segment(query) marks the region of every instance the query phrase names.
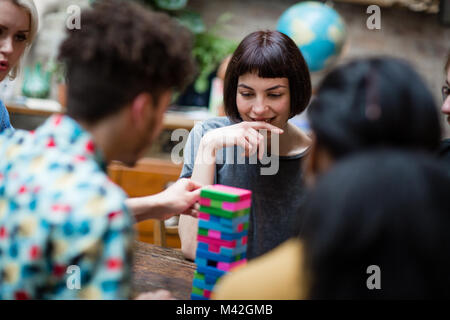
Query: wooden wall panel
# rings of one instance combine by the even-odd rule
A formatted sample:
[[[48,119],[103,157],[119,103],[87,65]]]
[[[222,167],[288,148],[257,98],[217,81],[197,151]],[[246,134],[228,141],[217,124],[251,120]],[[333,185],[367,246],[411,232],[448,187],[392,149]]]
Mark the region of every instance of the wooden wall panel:
[[[174,182],[178,179],[182,166],[174,164],[170,162],[162,160],[149,158],[146,158],[139,161],[135,167],[131,168],[123,166],[119,163],[113,163],[108,168],[108,174],[112,181],[119,185],[131,197],[136,197],[150,195],[163,191],[169,183]],[[158,220],[148,220],[136,224],[136,227],[138,240],[155,244],[177,248],[182,247],[179,238],[177,228],[165,228],[161,227],[163,223]],[[161,243],[158,232],[164,232],[165,229],[165,240],[163,233],[162,236],[163,239]]]

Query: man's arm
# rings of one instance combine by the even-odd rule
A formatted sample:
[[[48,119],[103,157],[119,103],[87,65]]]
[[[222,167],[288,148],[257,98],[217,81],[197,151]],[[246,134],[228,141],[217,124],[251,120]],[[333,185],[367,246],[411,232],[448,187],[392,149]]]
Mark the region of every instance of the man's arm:
[[[157,194],[149,196],[134,198],[130,198],[126,200],[127,207],[132,211],[137,222],[149,219],[153,219],[166,220],[174,215],[183,214],[197,216],[197,212],[191,209],[200,196],[200,189],[201,185],[189,179],[181,179],[165,190]]]

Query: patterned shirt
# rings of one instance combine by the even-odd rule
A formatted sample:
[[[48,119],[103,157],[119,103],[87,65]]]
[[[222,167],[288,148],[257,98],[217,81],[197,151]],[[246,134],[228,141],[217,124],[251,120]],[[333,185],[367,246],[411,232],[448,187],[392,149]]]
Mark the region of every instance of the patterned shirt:
[[[6,130],[0,135],[0,299],[128,299],[131,294],[131,248],[134,237],[133,228],[134,219],[125,205],[126,194],[107,177],[102,154],[93,144],[91,135],[76,122],[67,116],[57,115],[51,117],[34,132]]]

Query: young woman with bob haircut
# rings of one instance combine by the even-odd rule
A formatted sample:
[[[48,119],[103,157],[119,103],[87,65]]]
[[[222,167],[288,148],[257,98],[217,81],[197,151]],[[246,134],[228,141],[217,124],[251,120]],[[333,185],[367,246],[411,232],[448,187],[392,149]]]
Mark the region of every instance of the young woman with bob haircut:
[[[268,251],[287,239],[291,234],[292,225],[301,210],[304,190],[301,164],[311,143],[310,138],[302,131],[287,120],[305,110],[311,97],[311,85],[308,67],[300,51],[291,38],[277,31],[258,31],[250,34],[244,38],[232,56],[226,72],[224,84],[224,108],[227,116],[209,119],[195,126],[191,132],[184,150],[184,164],[181,177],[191,177],[195,181],[205,185],[220,184],[247,189],[253,191],[248,234],[248,245],[247,258],[251,259]],[[194,259],[196,250],[197,218],[180,217],[179,229],[183,254],[190,259]],[[268,164],[272,165],[277,162],[274,172],[263,174]]]

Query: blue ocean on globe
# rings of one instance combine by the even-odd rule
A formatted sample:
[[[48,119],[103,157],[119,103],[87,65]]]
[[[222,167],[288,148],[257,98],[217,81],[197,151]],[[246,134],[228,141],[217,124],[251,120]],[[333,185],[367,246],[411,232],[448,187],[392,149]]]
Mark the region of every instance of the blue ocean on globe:
[[[300,49],[308,65],[310,71],[318,71],[332,64],[340,54],[346,38],[346,31],[344,21],[336,11],[329,6],[318,2],[308,1],[295,4],[286,10],[279,19],[277,25],[277,30],[291,37]]]

